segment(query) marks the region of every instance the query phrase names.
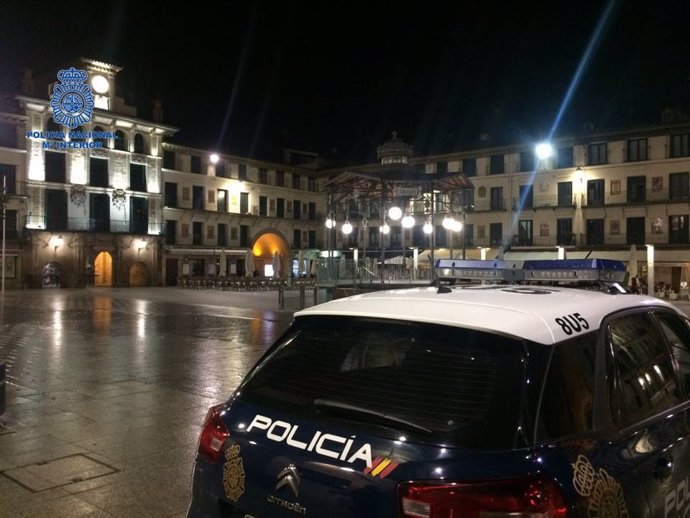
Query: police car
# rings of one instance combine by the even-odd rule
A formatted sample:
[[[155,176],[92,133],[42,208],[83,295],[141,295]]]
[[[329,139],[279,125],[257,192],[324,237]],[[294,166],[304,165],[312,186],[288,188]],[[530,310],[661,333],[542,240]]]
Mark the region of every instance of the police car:
[[[298,312],[291,327],[265,354],[226,403],[210,409],[199,440],[189,517],[395,517],[406,518],[689,517],[690,509],[690,324],[682,312],[657,298],[623,293],[623,264],[605,260],[570,261],[526,261],[522,264],[439,260],[437,286],[376,292],[336,300]]]

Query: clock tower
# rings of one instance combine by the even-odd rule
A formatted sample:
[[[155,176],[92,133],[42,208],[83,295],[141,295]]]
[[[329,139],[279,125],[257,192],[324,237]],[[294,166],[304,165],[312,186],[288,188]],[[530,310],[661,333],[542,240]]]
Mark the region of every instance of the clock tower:
[[[123,69],[114,65],[86,58],[79,59],[83,63],[88,75],[88,82],[92,88],[95,107],[104,110],[111,110],[113,107],[113,101],[115,97],[115,75]]]

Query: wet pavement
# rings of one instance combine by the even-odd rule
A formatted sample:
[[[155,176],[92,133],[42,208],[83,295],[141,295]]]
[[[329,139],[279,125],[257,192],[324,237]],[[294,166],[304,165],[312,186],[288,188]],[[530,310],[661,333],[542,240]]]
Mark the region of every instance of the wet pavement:
[[[0,308],[0,361],[7,362],[7,412],[0,419],[0,517],[184,517],[189,500],[192,469],[200,427],[208,407],[226,399],[257,359],[288,325],[297,306],[297,292],[287,294],[286,307],[292,310],[279,311],[277,292],[221,292],[172,288],[93,289],[8,291]],[[690,309],[690,301],[676,302],[687,313]]]
[[[198,433],[208,407],[226,399],[257,359],[290,323],[293,311],[279,311],[277,292],[240,293],[184,290],[175,288],[122,289],[92,289],[7,291],[0,307],[0,361],[7,362],[7,411],[0,419],[0,517],[183,517],[186,512]]]

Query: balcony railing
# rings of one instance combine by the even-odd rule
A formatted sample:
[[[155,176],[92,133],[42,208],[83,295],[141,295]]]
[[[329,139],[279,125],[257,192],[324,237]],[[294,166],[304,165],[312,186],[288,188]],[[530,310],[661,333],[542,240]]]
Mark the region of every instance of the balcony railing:
[[[129,220],[120,220],[118,219],[102,220],[91,218],[80,218],[50,219],[45,215],[35,215],[31,214],[25,218],[25,227],[29,229],[40,229],[59,232],[60,231],[92,232],[115,233],[156,234],[162,231],[162,224],[154,224],[153,227],[148,223],[136,222]]]
[[[627,204],[637,204],[665,202],[679,202],[681,203],[690,201],[690,196],[686,194],[680,194],[674,191],[672,192],[668,189],[646,189],[640,192],[630,192],[625,190],[614,192],[609,191],[605,195],[604,199],[598,198],[587,198],[586,207],[599,207],[604,205]]]
[[[522,208],[525,209],[554,208],[573,208],[575,205],[575,199],[570,197],[566,198],[560,197],[557,195],[543,195],[539,196],[534,196],[531,203],[525,203]],[[513,210],[518,210],[520,202],[520,198],[513,198],[512,203]]]
[[[506,210],[506,201],[505,197],[500,199],[479,199],[475,200],[474,207],[474,211],[483,211],[502,210]]]

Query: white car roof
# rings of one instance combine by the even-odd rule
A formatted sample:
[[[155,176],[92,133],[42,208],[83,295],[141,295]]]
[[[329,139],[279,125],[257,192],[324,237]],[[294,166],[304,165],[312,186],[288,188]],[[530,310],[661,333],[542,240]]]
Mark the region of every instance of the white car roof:
[[[318,315],[349,316],[362,316],[439,324],[498,333],[526,339],[543,344],[553,344],[581,334],[587,330],[567,332],[568,328],[561,325],[565,316],[570,318],[565,322],[581,323],[577,316],[585,320],[591,331],[599,328],[603,319],[609,314],[625,309],[637,307],[642,305],[668,307],[680,313],[674,306],[654,297],[625,294],[609,294],[599,291],[571,288],[544,286],[504,285],[450,287],[450,293],[439,293],[437,287],[429,287],[379,291],[338,299],[297,312],[294,317]]]

